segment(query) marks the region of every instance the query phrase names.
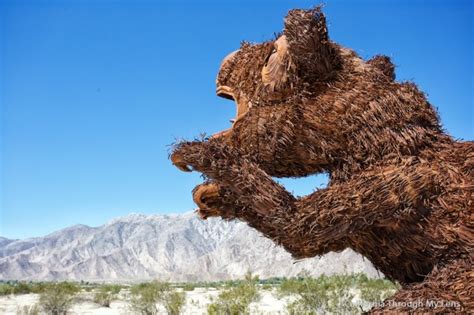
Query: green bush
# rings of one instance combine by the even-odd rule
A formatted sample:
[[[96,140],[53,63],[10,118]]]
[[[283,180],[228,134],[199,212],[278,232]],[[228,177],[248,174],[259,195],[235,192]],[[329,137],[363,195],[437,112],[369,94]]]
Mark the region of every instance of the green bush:
[[[184,305],[185,301],[185,296],[184,292],[169,291],[171,292],[165,292],[163,299],[163,303],[166,310],[169,315],[179,315]]]
[[[15,281],[5,282],[0,283],[0,296],[4,295],[13,294],[24,294],[35,293],[39,294],[43,291],[46,285],[44,282],[35,282]]]
[[[43,291],[40,295],[39,304],[44,312],[48,314],[55,315],[59,315],[66,314],[73,302],[74,296],[81,290],[76,284],[68,282],[61,282],[59,283],[52,283],[45,285]]]
[[[13,288],[13,294],[27,294],[31,293],[32,289],[32,285],[29,283],[23,282],[19,282],[14,285]]]
[[[315,279],[307,277],[300,279],[290,279],[283,282],[280,287],[281,294],[290,294],[295,295],[299,298],[297,300],[287,305],[287,307],[289,314],[315,314],[323,312],[328,298],[325,286],[319,281],[321,279]]]
[[[26,305],[22,307],[17,308],[16,315],[38,315],[40,314],[40,310],[38,306],[38,305],[34,304],[36,305],[28,306]]]
[[[232,282],[235,286],[224,289],[224,291],[219,294],[217,301],[208,305],[208,315],[232,315],[249,314],[249,304],[256,301],[260,298],[257,287],[258,278],[253,276],[248,272],[244,281]]]
[[[325,313],[352,314],[361,312],[361,308],[353,303],[354,296],[360,292],[361,299],[370,302],[378,302],[394,294],[398,289],[397,285],[387,280],[377,279],[368,279],[365,274],[344,275],[326,276],[324,275],[317,278],[312,278],[304,273],[301,277],[283,280],[279,289],[280,296],[289,295],[297,296],[297,300],[291,303],[287,306],[289,314],[314,314]]]
[[[121,290],[121,286],[117,285],[103,285],[97,290],[99,291],[95,293],[94,298],[94,302],[104,307],[110,307],[111,302],[116,299],[118,294]]]
[[[31,293],[32,285],[29,283],[21,281],[16,281],[12,282],[2,283],[0,286],[0,295],[17,294],[27,294]]]
[[[193,291],[195,289],[196,285],[197,284],[189,283],[184,283],[186,284],[182,285],[183,290],[186,291]]]
[[[13,293],[13,286],[11,284],[7,283],[0,283],[0,296],[8,295]]]
[[[362,283],[360,287],[361,293],[361,297],[366,301],[372,303],[382,301],[388,298],[397,292],[400,288],[400,286],[386,279],[376,279],[368,281]]]
[[[153,281],[148,283],[142,283],[131,287],[130,293],[131,295],[130,302],[130,306],[133,311],[145,315],[154,315],[158,313],[158,308],[157,310],[156,304],[162,302],[164,299],[164,295],[170,290],[170,286],[168,283],[157,281]]]
[[[37,282],[32,284],[31,285],[31,293],[40,294],[45,291],[45,290],[48,286],[48,284],[44,282]]]
[[[266,283],[262,285],[261,288],[263,290],[271,290],[273,289],[273,285],[271,284]]]
[[[99,291],[94,294],[94,302],[98,304],[103,307],[110,307],[111,302],[116,298],[109,292]]]

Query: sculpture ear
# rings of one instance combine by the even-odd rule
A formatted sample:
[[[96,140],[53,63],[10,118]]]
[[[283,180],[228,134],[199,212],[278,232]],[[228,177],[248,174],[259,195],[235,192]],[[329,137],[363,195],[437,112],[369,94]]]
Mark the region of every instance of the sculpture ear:
[[[268,92],[274,93],[275,92],[283,92],[284,89],[288,87],[288,83],[289,75],[288,71],[291,70],[291,64],[289,60],[288,49],[288,44],[285,35],[281,35],[272,45],[272,50],[267,56],[263,67],[261,73],[262,77],[262,81],[266,88]]]
[[[303,80],[312,82],[317,81],[324,81],[332,77],[341,64],[340,57],[334,44],[329,39],[325,17],[321,10],[321,5],[313,9],[307,10],[296,9],[289,12],[285,19],[285,28],[284,32],[288,42],[288,48],[291,60],[295,64],[298,77],[302,78]]]

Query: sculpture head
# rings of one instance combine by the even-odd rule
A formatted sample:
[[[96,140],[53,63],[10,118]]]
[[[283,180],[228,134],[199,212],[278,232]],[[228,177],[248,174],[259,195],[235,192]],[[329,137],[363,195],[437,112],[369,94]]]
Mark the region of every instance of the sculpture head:
[[[336,76],[341,63],[336,45],[329,41],[325,18],[320,7],[309,10],[291,10],[285,19],[285,30],[273,40],[259,44],[242,43],[241,48],[227,55],[222,61],[216,81],[217,89],[217,95],[235,101],[237,108],[237,112],[234,124],[240,120],[253,108],[274,105],[284,102],[293,95],[300,93],[302,88],[306,89],[317,84],[329,81]]]
[[[291,150],[291,140],[286,145],[272,141],[266,143],[261,141],[257,125],[275,138],[280,136],[286,122],[283,122],[294,108],[293,103],[302,95],[306,93],[318,94],[318,89],[335,79],[341,67],[341,58],[338,46],[329,40],[326,19],[320,7],[308,10],[291,10],[285,18],[283,32],[273,40],[258,44],[242,43],[240,49],[229,54],[222,61],[217,77],[217,95],[234,101],[237,107],[236,116],[232,123],[232,127],[213,136],[222,137],[230,144],[238,147],[255,158],[271,174],[277,176],[292,176],[293,172],[287,173],[276,170],[273,166],[265,167],[270,162],[275,164],[275,157],[288,158],[287,153],[277,152]]]
[[[236,103],[237,113],[230,129],[215,134],[212,138],[220,138],[228,145],[239,149],[242,154],[254,161],[270,175],[279,177],[300,176],[321,172],[333,172],[338,168],[349,174],[350,165],[369,164],[387,154],[412,154],[428,139],[440,131],[436,113],[413,83],[395,83],[394,66],[386,56],[377,56],[368,61],[362,60],[356,53],[333,42],[329,38],[325,16],[319,7],[308,10],[291,10],[285,18],[283,32],[273,40],[258,44],[243,43],[239,50],[233,52],[223,59],[217,77],[217,95],[232,100]]]

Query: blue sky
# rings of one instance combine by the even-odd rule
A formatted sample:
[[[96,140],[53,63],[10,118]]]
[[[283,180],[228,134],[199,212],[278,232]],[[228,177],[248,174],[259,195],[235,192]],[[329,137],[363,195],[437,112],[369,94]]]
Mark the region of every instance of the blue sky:
[[[177,137],[192,138],[203,132],[210,134],[227,128],[235,110],[233,103],[215,96],[215,75],[221,60],[227,53],[238,48],[241,40],[260,41],[268,39],[281,30],[285,13],[293,7],[309,8],[318,2],[311,1],[189,1],[43,1],[0,1],[1,173],[1,210],[0,235],[12,238],[39,236],[73,224],[101,225],[111,218],[134,212],[157,214],[188,211],[194,208],[190,192],[201,180],[198,174],[179,173],[168,161],[168,147]],[[431,102],[438,107],[446,130],[456,138],[473,139],[473,7],[469,1],[328,1],[325,9],[332,39],[355,50],[365,58],[378,53],[389,55],[397,65],[397,78],[403,80],[414,80],[428,95]],[[326,182],[323,175],[283,182],[297,194],[306,194]]]

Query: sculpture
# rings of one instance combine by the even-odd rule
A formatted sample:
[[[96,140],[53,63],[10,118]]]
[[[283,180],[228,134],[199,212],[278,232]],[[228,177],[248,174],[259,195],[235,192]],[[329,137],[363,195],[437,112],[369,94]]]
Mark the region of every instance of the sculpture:
[[[472,269],[474,190],[474,141],[455,141],[442,130],[437,113],[414,83],[395,81],[394,66],[388,57],[379,55],[365,62],[353,51],[329,40],[325,17],[319,6],[309,10],[291,10],[285,19],[285,29],[275,40],[257,44],[243,43],[240,49],[223,59],[217,80],[217,95],[236,101],[237,116],[231,128],[201,141],[180,142],[175,147],[170,160],[183,171],[196,170],[205,175],[207,181],[193,190],[193,197],[199,208],[198,213],[204,219],[211,216],[242,220],[282,246],[296,258],[305,258],[350,248],[366,257],[389,278],[400,282],[403,288],[385,304],[371,311],[413,311],[404,302],[422,300],[416,311],[474,311],[474,273]],[[328,187],[301,198],[295,198],[271,177],[299,177],[327,171],[330,178]]]

